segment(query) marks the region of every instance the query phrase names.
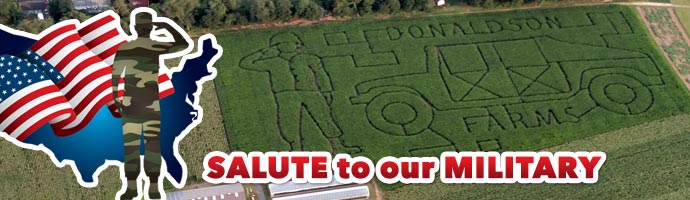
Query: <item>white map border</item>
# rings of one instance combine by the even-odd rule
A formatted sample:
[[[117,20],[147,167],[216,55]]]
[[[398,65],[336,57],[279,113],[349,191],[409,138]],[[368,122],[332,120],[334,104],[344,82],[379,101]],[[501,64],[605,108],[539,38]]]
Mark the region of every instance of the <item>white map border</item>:
[[[218,44],[214,35],[210,34],[205,34],[198,38],[199,44],[196,53],[188,54],[193,50],[193,45],[179,52],[160,56],[159,61],[166,67],[163,61],[170,58],[183,57],[178,66],[171,68],[169,74],[181,71],[187,60],[201,56],[203,49],[203,41],[210,39],[214,48],[218,50],[217,54],[207,64],[207,70],[212,74],[201,79],[195,83],[198,89],[193,95],[196,99],[191,106],[198,111],[198,116],[197,120],[193,120],[180,135],[176,137],[173,146],[174,154],[175,158],[181,162],[183,172],[181,182],[177,183],[173,177],[168,173],[166,164],[162,161],[161,172],[165,175],[159,177],[158,183],[159,186],[158,191],[164,191],[163,186],[163,179],[167,177],[170,182],[177,188],[182,188],[186,183],[188,172],[186,163],[179,153],[179,143],[192,129],[202,122],[203,118],[203,108],[199,105],[201,92],[203,89],[203,83],[213,80],[217,74],[217,70],[213,66],[223,53],[223,48]],[[116,160],[107,160],[92,173],[93,182],[84,182],[82,176],[73,160],[65,159],[59,162],[54,153],[43,144],[35,145],[22,142],[4,132],[0,132],[1,137],[19,147],[36,151],[42,151],[47,154],[55,165],[60,168],[70,166],[80,185],[87,188],[92,188],[97,186],[99,182],[98,178],[101,173],[110,166],[115,166],[119,168],[120,176],[122,187],[116,194],[115,199],[120,199],[120,197],[125,191],[127,187],[127,180],[124,174],[124,163]],[[151,13],[155,21],[168,23],[179,32],[183,34],[188,43],[194,44],[186,32],[173,21],[164,17],[156,17],[156,13],[153,9],[143,7],[134,9],[130,15],[133,16],[140,12],[147,12]],[[84,24],[88,24],[101,15],[112,15],[119,23],[120,17],[112,11],[108,10],[81,23],[75,19],[63,21],[52,26],[41,33],[46,33],[56,29],[66,24],[77,24],[79,29]],[[38,40],[41,36],[13,29],[1,24],[0,29],[16,35]],[[138,189],[139,196],[134,199],[141,199],[142,195],[146,195],[145,199],[149,199],[146,194],[149,193],[143,189],[148,187],[150,183],[143,175],[142,169],[137,181],[145,180],[143,187]],[[130,17],[130,30],[134,30],[133,17]],[[136,34],[129,36],[128,41],[136,38]],[[162,199],[165,199],[165,193],[161,192]],[[118,25],[118,31],[125,32]]]

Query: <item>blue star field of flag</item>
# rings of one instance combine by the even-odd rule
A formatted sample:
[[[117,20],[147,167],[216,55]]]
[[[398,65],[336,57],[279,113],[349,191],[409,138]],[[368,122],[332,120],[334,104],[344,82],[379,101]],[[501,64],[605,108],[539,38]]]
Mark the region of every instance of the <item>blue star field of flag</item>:
[[[52,75],[47,75],[43,70],[25,59],[10,55],[2,55],[0,58],[0,102],[1,102],[14,94],[30,85],[41,81],[50,80],[53,78],[58,81],[62,79],[62,75],[58,72],[57,74],[53,73],[49,73]],[[52,71],[56,72],[55,68],[47,68],[48,72]]]
[[[21,58],[23,58],[36,66],[41,70],[56,84],[61,80],[63,76],[58,70],[42,57],[35,52],[31,50],[27,50],[18,56]]]

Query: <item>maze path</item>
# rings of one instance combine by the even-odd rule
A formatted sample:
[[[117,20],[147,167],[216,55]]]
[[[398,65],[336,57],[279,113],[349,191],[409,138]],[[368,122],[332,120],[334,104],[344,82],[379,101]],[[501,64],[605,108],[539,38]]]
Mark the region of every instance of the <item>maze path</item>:
[[[228,70],[221,72],[221,80],[216,82],[219,86],[222,100],[230,102],[226,113],[246,116],[254,121],[228,116],[231,142],[249,150],[323,150],[367,155],[375,158],[382,155],[417,156],[432,156],[442,151],[479,150],[527,150],[554,145],[613,129],[690,111],[687,102],[688,94],[678,87],[677,81],[657,50],[649,44],[650,39],[639,20],[629,8],[616,6],[596,6],[586,9],[569,8],[380,21],[360,21],[267,31],[248,31],[232,34],[225,40],[244,48],[230,53]],[[252,139],[266,142],[253,144]],[[250,39],[237,41],[242,36]]]

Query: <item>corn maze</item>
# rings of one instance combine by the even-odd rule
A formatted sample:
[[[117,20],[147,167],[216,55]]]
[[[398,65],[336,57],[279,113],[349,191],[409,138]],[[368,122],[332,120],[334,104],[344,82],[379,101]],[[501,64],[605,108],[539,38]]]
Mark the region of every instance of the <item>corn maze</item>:
[[[299,27],[231,32],[220,36],[219,42],[228,49],[220,60],[219,75],[215,82],[232,150],[248,151],[278,151],[282,150],[347,152],[376,159],[385,156],[437,156],[444,151],[497,151],[536,150],[604,132],[690,111],[688,93],[658,50],[635,12],[630,8],[610,5],[581,8],[565,8],[389,20],[360,20]]]

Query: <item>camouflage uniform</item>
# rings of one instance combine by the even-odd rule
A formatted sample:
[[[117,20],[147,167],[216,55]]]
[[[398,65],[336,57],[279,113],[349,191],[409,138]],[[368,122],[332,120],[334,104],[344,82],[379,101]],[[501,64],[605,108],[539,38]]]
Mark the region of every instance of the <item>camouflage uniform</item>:
[[[322,132],[323,136],[328,139],[333,152],[345,152],[354,153],[359,152],[359,148],[345,147],[340,140],[342,132],[336,123],[331,111],[331,105],[333,100],[332,93],[333,89],[330,78],[325,69],[321,60],[318,56],[302,53],[303,42],[294,33],[282,33],[272,37],[270,41],[270,47],[244,57],[240,62],[240,67],[252,71],[270,71],[271,88],[277,104],[277,122],[281,136],[286,141],[290,143],[291,150],[298,151],[307,150],[302,145],[302,136],[300,125],[303,114],[308,113]]]
[[[117,103],[122,117],[123,129],[125,175],[128,181],[126,193],[122,197],[123,199],[136,197],[138,184],[136,180],[140,172],[140,154],[141,144],[144,143],[144,171],[150,180],[149,191],[149,198],[161,198],[157,187],[162,159],[160,151],[160,131],[161,127],[158,83],[159,55],[173,53],[175,49],[184,49],[189,45],[181,34],[176,32],[170,25],[152,22],[150,14],[144,12],[137,15],[135,28],[139,37],[120,46],[116,56],[113,71],[113,94],[117,100],[119,78],[124,70],[124,97]],[[154,26],[166,29],[173,35],[175,42],[163,42],[153,41],[150,37],[150,33]]]

